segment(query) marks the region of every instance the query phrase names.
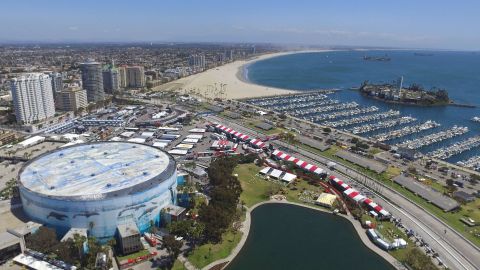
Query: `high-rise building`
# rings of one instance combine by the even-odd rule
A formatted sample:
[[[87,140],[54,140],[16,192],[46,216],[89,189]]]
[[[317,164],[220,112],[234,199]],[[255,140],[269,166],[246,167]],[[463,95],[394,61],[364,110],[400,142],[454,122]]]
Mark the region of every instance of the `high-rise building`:
[[[126,88],[127,86],[127,82],[126,67],[124,66],[120,66],[122,67],[118,67],[119,79],[119,87],[122,88]]]
[[[126,79],[127,87],[136,88],[144,87],[145,85],[144,67],[140,66],[129,66],[127,67],[126,68]]]
[[[63,90],[63,75],[64,74],[55,72],[50,74],[52,87],[53,95],[55,98],[55,93],[59,92]]]
[[[87,92],[87,98],[88,102],[95,102],[100,101],[105,99],[105,93],[103,87],[103,80],[102,67],[100,63],[95,61],[91,59],[88,59],[87,62],[81,64],[82,80],[83,87]]]
[[[195,68],[198,68],[205,69],[206,64],[205,59],[205,55],[201,55],[195,54],[189,57],[189,65]]]
[[[230,50],[226,52],[228,53],[227,54],[226,56],[229,61],[233,61],[234,59],[234,50]]]
[[[224,52],[223,53],[219,53],[216,55],[216,59],[218,63],[219,62],[222,63],[226,61],[226,53]]]
[[[65,111],[72,111],[77,112],[81,108],[85,108],[88,106],[87,97],[87,91],[79,87],[69,87],[57,93],[56,98],[56,105],[60,110]]]
[[[10,85],[17,122],[21,124],[31,124],[42,121],[55,115],[54,100],[53,96],[51,78],[47,75],[40,73],[27,73],[19,77],[15,78],[10,81]]]
[[[118,91],[120,87],[120,80],[119,71],[112,65],[105,65],[103,69],[103,83],[104,91],[108,93],[113,93],[114,91]]]

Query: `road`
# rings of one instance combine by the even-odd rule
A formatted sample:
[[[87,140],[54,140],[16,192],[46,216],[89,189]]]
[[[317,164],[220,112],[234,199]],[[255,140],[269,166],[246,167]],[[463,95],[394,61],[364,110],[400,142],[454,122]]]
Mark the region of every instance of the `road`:
[[[480,269],[480,253],[478,248],[463,238],[460,234],[425,210],[407,199],[397,192],[387,187],[377,188],[372,188],[381,185],[380,183],[348,168],[340,164],[336,168],[338,176],[360,184],[365,183],[364,187],[376,194],[375,199],[396,217],[401,219],[403,224],[408,228],[412,229],[428,243],[431,248],[437,252],[444,263],[451,269]],[[328,159],[302,149],[292,146],[277,140],[274,144],[288,149],[289,153],[310,162],[317,164],[325,164],[330,161]],[[249,134],[259,134],[259,132],[224,119],[214,116],[208,116],[207,119],[213,122],[217,122],[233,128],[241,132]]]

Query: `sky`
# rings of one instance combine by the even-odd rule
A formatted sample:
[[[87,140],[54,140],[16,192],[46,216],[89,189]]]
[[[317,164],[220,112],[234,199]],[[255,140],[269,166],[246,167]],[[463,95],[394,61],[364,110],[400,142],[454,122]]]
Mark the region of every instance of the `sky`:
[[[377,46],[413,48],[428,48],[470,50],[480,50],[480,0],[403,0],[399,1],[387,0],[275,0],[242,0],[238,1],[218,0],[114,0],[83,0],[79,1],[57,0],[2,0],[0,7],[0,42],[36,41],[43,42],[224,42],[268,43],[314,45]]]

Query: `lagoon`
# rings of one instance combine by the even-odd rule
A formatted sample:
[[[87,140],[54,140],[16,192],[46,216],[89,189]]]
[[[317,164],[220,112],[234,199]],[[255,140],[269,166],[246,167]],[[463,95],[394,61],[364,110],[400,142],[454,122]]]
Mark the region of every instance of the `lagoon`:
[[[364,245],[353,226],[349,221],[342,217],[299,206],[284,204],[264,204],[256,208],[251,212],[252,222],[249,234],[245,244],[240,252],[226,269],[231,270],[247,269],[251,270],[280,269],[344,269],[369,270],[373,269],[380,270],[395,269],[387,261]]]

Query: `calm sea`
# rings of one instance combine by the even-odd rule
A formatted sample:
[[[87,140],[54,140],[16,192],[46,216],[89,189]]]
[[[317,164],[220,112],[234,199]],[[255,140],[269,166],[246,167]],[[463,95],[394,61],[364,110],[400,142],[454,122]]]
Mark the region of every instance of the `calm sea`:
[[[256,270],[275,269],[279,270],[304,269],[346,269],[369,270],[373,269],[380,270],[395,269],[380,256],[373,252],[364,245],[350,222],[343,218],[303,207],[281,204],[267,204],[256,208],[252,213],[252,225],[246,243],[238,255],[226,269],[231,270]]]
[[[454,125],[470,127],[470,132],[458,137],[420,149],[424,153],[466,138],[480,134],[480,123],[475,123],[469,120],[474,116],[480,116],[480,108],[464,108],[451,106],[439,107],[422,107],[392,104],[388,104],[361,96],[358,92],[348,89],[360,85],[365,79],[375,83],[390,82],[404,76],[404,85],[416,83],[428,88],[434,87],[446,89],[452,99],[458,103],[464,103],[480,106],[480,53],[468,52],[422,52],[432,56],[417,56],[414,51],[337,51],[321,53],[301,53],[277,57],[253,63],[247,67],[248,79],[254,83],[267,86],[306,91],[329,88],[344,89],[331,97],[343,102],[354,101],[363,106],[377,106],[382,111],[393,109],[399,110],[403,116],[415,116],[419,121],[434,120],[441,124],[441,127],[402,138],[401,141],[423,135],[436,132]],[[479,154],[478,148],[453,157],[448,160],[454,162]],[[362,60],[364,55],[371,56],[388,56],[392,60],[387,62]],[[370,136],[376,132],[365,134]],[[394,140],[389,143],[399,142]],[[387,130],[378,130],[382,132]]]

